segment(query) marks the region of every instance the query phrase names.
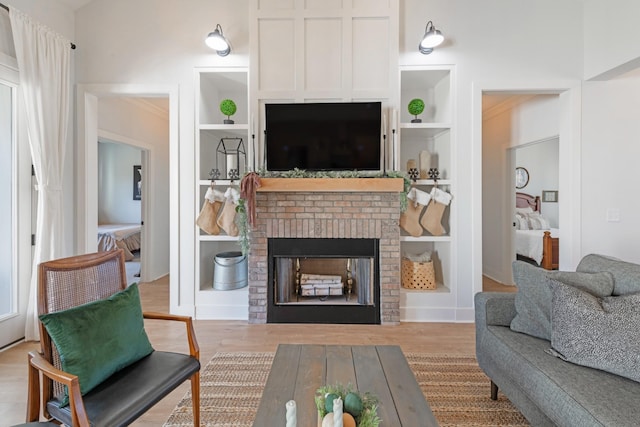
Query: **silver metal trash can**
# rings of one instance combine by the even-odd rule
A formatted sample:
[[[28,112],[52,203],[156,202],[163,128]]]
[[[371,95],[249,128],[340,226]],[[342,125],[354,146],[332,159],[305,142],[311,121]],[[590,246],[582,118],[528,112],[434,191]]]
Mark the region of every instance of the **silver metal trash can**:
[[[247,286],[247,259],[241,252],[237,251],[218,253],[214,259],[214,271],[213,288],[217,290],[232,290],[241,288]]]

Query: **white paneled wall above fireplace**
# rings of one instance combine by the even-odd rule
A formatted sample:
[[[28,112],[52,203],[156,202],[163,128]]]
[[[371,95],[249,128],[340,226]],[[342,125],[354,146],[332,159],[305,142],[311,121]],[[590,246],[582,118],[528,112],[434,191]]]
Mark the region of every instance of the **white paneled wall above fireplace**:
[[[330,1],[310,0],[254,0],[250,5],[251,21],[250,85],[253,112],[262,124],[263,104],[270,101],[305,102],[374,100],[382,101],[383,105],[394,99],[398,66],[398,27],[399,5],[398,0],[334,0]]]

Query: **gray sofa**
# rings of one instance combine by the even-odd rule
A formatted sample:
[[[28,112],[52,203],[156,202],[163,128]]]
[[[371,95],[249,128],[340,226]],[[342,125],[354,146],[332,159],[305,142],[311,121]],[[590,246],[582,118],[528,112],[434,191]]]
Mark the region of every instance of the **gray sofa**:
[[[479,365],[491,380],[491,397],[495,399],[500,389],[534,426],[640,426],[640,382],[602,370],[583,366],[565,361],[553,354],[551,341],[510,329],[512,322],[517,315],[516,293],[481,292],[475,295],[476,338],[476,352]],[[577,271],[589,273],[608,271],[614,283],[612,295],[627,295],[640,293],[640,265],[633,264],[597,255],[587,255],[579,264]],[[557,273],[547,272],[541,273],[532,269],[528,276],[544,276],[554,278]],[[521,280],[530,279],[522,274],[526,267],[521,268],[515,262],[514,267],[514,277],[518,266]],[[630,338],[630,342],[640,342],[640,329]],[[640,354],[636,354],[634,363],[640,362]]]

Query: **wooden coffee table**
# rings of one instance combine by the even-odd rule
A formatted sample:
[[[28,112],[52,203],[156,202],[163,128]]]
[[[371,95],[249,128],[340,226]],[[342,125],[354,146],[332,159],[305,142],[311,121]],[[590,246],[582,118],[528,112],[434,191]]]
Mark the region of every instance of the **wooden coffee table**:
[[[399,346],[353,346],[280,344],[277,350],[253,426],[258,427],[271,427],[285,424],[286,402],[292,399],[296,401],[297,411],[297,427],[314,427],[318,425],[318,414],[314,398],[317,388],[329,384],[351,385],[360,392],[370,392],[378,398],[379,404],[377,413],[381,421],[380,427],[429,427],[438,425],[408,364]]]

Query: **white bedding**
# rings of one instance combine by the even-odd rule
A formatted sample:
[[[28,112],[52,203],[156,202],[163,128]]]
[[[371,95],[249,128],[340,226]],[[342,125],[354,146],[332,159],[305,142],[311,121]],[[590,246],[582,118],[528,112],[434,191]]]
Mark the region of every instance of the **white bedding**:
[[[559,237],[559,229],[552,228],[549,230],[516,230],[516,239],[515,244],[516,254],[524,256],[533,259],[539,264],[541,263],[543,256],[543,236],[545,231],[551,231],[551,237]]]
[[[134,258],[133,251],[140,249],[140,241],[141,225],[137,224],[102,224],[98,226],[98,251],[109,251],[119,248],[123,249],[125,256],[125,260],[129,261]]]

